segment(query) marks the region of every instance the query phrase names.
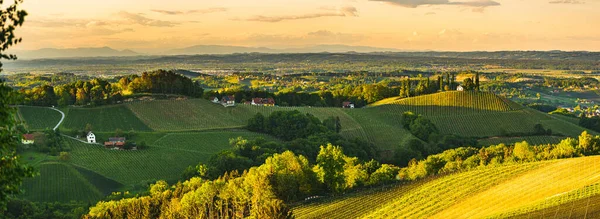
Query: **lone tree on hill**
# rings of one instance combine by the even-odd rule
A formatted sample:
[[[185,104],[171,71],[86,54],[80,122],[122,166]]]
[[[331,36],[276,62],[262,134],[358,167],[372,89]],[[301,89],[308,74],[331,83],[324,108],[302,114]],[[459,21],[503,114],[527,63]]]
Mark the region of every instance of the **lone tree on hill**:
[[[34,172],[32,168],[24,165],[20,160],[16,153],[16,149],[19,141],[16,129],[16,123],[13,115],[14,111],[8,104],[13,104],[15,100],[15,96],[12,89],[5,84],[4,81],[0,80],[0,216],[5,211],[8,199],[12,196],[20,192],[19,188],[24,178],[33,176]],[[0,59],[14,60],[18,59],[15,55],[2,53],[10,47],[21,42],[22,39],[17,37],[14,32],[16,28],[22,26],[27,13],[18,7],[24,0],[16,0],[6,8],[2,7],[4,1],[0,0]],[[0,62],[0,72],[2,65]]]

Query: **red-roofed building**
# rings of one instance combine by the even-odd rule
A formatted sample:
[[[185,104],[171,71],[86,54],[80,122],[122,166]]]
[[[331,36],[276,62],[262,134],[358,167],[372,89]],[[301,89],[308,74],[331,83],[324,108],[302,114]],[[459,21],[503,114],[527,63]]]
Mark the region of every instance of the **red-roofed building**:
[[[343,106],[341,107],[346,108],[354,108],[354,104],[353,103],[349,101],[345,101],[344,103],[343,101]]]
[[[253,97],[251,105],[262,106],[275,106],[275,100],[272,98],[254,98]]]
[[[34,135],[32,134],[23,134],[22,139],[22,144],[33,144],[35,142],[34,137]]]

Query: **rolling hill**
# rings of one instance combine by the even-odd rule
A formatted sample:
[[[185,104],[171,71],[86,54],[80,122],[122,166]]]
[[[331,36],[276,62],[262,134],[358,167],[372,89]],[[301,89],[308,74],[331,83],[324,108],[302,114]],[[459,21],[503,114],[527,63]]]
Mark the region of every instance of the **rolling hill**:
[[[541,208],[534,208],[564,194],[562,201],[557,204],[574,203],[581,199],[595,196],[600,194],[597,184],[600,183],[600,169],[596,168],[600,163],[600,156],[588,157],[491,167],[479,168],[474,170],[444,176],[410,184],[391,187],[376,188],[338,197],[320,200],[313,203],[305,203],[294,208],[295,215],[299,218],[317,218],[325,215],[329,218],[396,218],[419,217],[442,218],[483,218],[493,216],[499,217],[523,214],[528,208],[532,213]],[[577,196],[571,194],[582,194],[584,190],[588,196]],[[516,214],[510,212],[520,210]]]
[[[531,133],[535,124],[541,124],[544,128],[552,130],[553,134],[568,136],[578,136],[584,129],[577,125],[520,105],[490,93],[480,92],[465,92],[451,91],[401,99],[397,98],[389,98],[372,104],[365,110],[375,114],[379,114],[400,124],[402,112],[410,111],[422,115],[431,120],[443,134],[456,134],[465,136],[485,138],[499,136],[514,133]]]

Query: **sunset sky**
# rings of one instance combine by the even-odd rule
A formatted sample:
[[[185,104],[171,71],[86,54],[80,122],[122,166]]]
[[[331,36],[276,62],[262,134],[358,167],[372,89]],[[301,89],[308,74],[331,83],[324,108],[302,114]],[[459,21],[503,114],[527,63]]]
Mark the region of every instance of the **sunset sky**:
[[[585,50],[600,51],[600,0],[253,0],[88,0],[25,0],[23,7],[30,15],[18,33],[24,40],[18,49],[97,47],[107,46],[117,49],[130,49],[140,52],[155,52],[197,45],[216,45],[261,46],[276,48],[298,47],[321,44],[340,44],[381,47],[410,50],[443,50],[460,51],[483,50]]]

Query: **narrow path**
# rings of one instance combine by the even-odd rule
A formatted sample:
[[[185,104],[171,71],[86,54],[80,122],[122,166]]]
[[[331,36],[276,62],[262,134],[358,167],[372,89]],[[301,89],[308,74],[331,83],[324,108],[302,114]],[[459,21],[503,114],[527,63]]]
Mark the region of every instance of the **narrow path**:
[[[60,120],[57,125],[53,128],[54,131],[61,125],[65,117],[65,116],[64,112],[61,111],[53,107],[50,107],[50,109],[54,110],[60,113],[62,116]]]
[[[49,107],[49,108],[58,112],[62,115],[62,117],[58,123],[53,129],[54,131],[61,125],[64,120],[65,116],[64,112],[63,112],[60,110],[53,107]],[[64,134],[60,134],[63,136],[77,141],[87,144],[100,145],[102,144],[96,143],[89,143],[86,141],[81,140]]]

